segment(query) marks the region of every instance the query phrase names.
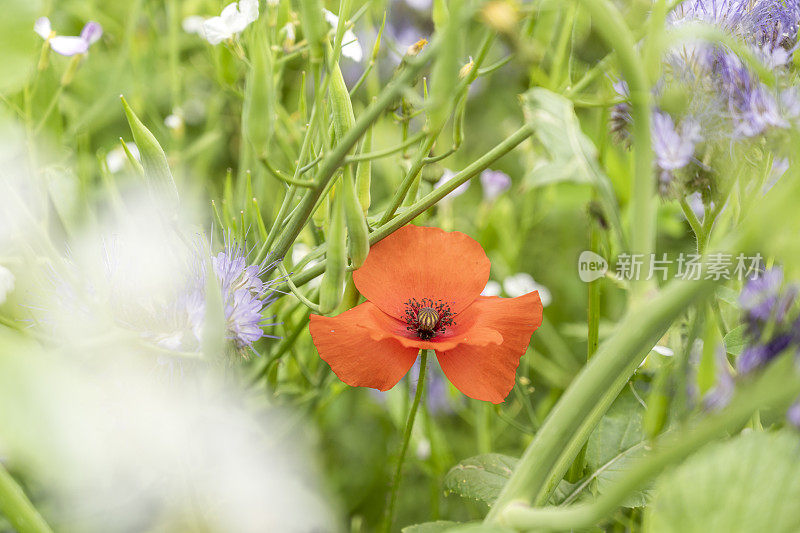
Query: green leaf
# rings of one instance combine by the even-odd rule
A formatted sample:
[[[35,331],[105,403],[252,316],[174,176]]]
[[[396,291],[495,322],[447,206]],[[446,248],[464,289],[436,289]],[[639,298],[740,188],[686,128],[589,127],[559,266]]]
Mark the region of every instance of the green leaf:
[[[624,245],[624,237],[621,231],[622,227],[617,200],[610,181],[598,164],[598,151],[592,142],[582,131],[572,103],[569,99],[540,87],[529,90],[523,96],[523,106],[527,122],[533,126],[536,137],[550,155],[550,160],[534,167],[525,178],[526,184],[536,187],[564,181],[592,184],[598,192],[606,215],[610,220],[611,225],[617,230],[620,241]]]
[[[586,452],[586,463],[593,472],[595,491],[601,494],[619,479],[633,462],[645,453],[645,434],[643,425],[645,408],[629,389],[625,389],[615,401],[588,440]],[[626,507],[640,507],[646,504],[647,493],[639,491],[630,495],[622,505]]]
[[[740,355],[744,349],[745,343],[745,334],[747,327],[746,325],[741,325],[729,331],[730,332],[723,338],[727,353],[735,355]]]
[[[796,532],[800,519],[800,460],[800,441],[796,433],[783,431],[775,433],[752,432],[740,435],[728,441],[707,446],[682,464],[658,479],[645,519],[645,531],[656,532],[704,533],[710,531],[723,531],[727,533],[766,531],[773,533]]]
[[[469,458],[462,461],[451,469],[446,475],[444,481],[445,490],[465,498],[483,501],[490,505],[494,502],[505,484],[510,477],[519,459],[510,456],[494,453],[490,453]]]

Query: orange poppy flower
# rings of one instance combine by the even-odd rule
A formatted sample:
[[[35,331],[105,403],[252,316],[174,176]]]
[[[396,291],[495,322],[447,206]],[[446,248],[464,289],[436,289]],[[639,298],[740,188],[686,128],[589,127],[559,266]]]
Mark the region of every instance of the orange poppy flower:
[[[420,349],[434,350],[444,373],[457,389],[469,397],[494,403],[502,402],[513,387],[519,360],[526,350],[533,332],[541,325],[542,305],[537,291],[515,298],[484,297],[480,295],[489,277],[490,262],[480,244],[461,232],[446,232],[438,228],[407,226],[398,230],[372,247],[362,267],[352,273],[357,290],[369,300],[335,317],[310,315],[310,333],[321,357],[341,380],[349,385],[388,390],[398,383],[415,362]]]

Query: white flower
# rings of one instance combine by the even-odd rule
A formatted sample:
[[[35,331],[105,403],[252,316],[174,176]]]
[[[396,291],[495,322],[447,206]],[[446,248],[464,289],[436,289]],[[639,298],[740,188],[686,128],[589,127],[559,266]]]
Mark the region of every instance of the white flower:
[[[652,350],[654,352],[666,357],[671,357],[674,355],[674,351],[668,347],[661,345],[655,345]]]
[[[164,122],[165,126],[171,130],[178,130],[182,128],[184,124],[182,117],[179,114],[173,113],[164,118]]]
[[[291,22],[287,22],[281,29],[279,33],[284,36],[284,47],[288,48],[292,47],[295,43],[296,39],[296,34],[295,25]]]
[[[188,17],[182,22],[183,29],[189,33],[199,34],[211,44],[215,45],[229,39],[242,32],[246,27],[257,19],[259,15],[259,7],[258,0],[241,0],[229,4],[224,8],[219,16],[204,19],[196,16]]]
[[[185,18],[182,22],[182,27],[185,32],[189,33],[202,35],[203,22],[205,22],[205,18],[197,15],[193,15]]]
[[[15,286],[15,278],[13,274],[6,268],[0,265],[0,305],[2,305],[6,300],[8,294],[12,292]]]
[[[357,62],[361,61],[363,57],[363,50],[355,34],[352,30],[348,29],[343,33],[342,48],[342,55],[351,59]],[[323,8],[324,15],[327,21],[332,27],[334,30],[338,27],[339,17],[333,13]]]
[[[543,306],[547,306],[551,303],[552,299],[550,292],[546,287],[536,282],[530,274],[522,272],[508,277],[503,281],[503,287],[506,294],[511,297],[519,297],[534,291],[538,291]]]
[[[469,187],[470,181],[465,182],[457,187],[443,198],[442,201],[450,201],[456,197],[464,193]],[[442,176],[435,186],[437,188],[442,186],[454,178],[456,174],[452,170],[448,169],[444,169]]]
[[[99,23],[92,21],[87,22],[83,28],[79,36],[59,36],[52,29],[49,18],[45,17],[38,18],[34,25],[34,31],[46,41],[49,43],[51,49],[58,54],[66,56],[71,56],[87,53],[90,45],[99,40],[103,32],[102,28]]]
[[[106,164],[110,173],[115,173],[120,171],[124,168],[127,161],[127,156],[122,147],[118,145],[106,154]],[[131,153],[137,160],[141,160],[140,152],[136,144],[132,142],[126,142],[126,146]]]
[[[305,244],[301,242],[298,242],[293,245],[291,255],[292,264],[296,265],[306,257],[312,250]],[[318,276],[307,283],[310,288],[317,288],[321,283],[321,276]],[[319,260],[311,259],[301,270],[309,269],[319,264]],[[301,271],[297,269],[294,269],[295,273]]]
[[[486,285],[484,289],[481,293],[481,296],[499,296],[502,290],[501,284],[493,280],[489,280]]]

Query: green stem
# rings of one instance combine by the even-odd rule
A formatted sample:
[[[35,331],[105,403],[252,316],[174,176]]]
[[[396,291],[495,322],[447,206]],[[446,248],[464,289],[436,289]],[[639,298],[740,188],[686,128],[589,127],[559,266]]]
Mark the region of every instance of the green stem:
[[[438,46],[438,40],[434,40],[416,59],[407,62],[406,67],[401,74],[385,88],[374,102],[361,114],[353,127],[341,138],[337,144],[322,161],[315,180],[316,186],[308,191],[301,201],[294,215],[287,225],[286,229],[280,236],[271,251],[271,256],[276,260],[282,259],[305,225],[322,193],[349,152],[363,134],[380,115],[402,92],[411,82],[433,56]]]
[[[519,530],[537,529],[571,530],[588,528],[604,519],[620,506],[628,495],[662,472],[665,467],[680,461],[694,452],[706,443],[742,428],[758,409],[781,406],[790,403],[800,392],[800,381],[793,367],[792,357],[788,356],[771,366],[764,375],[755,382],[744,386],[729,405],[717,414],[711,415],[695,424],[688,431],[674,431],[663,436],[652,454],[643,459],[594,503],[569,507],[533,509],[517,505],[511,505],[501,511],[503,523]]]
[[[370,244],[373,245],[412,220],[435,204],[459,186],[474,177],[493,163],[532,135],[532,129],[530,125],[526,124],[509,137],[455,175],[452,179],[420,199],[391,220],[378,228],[370,234]],[[324,272],[325,262],[323,261],[313,267],[304,270],[295,276],[293,280],[296,286],[301,286]],[[281,285],[277,289],[283,290]],[[273,255],[274,259],[279,256]]]
[[[4,467],[0,463],[0,513],[6,517],[15,530],[21,533],[52,533],[51,529],[24,493],[22,489]]]
[[[579,0],[591,17],[593,25],[607,44],[615,51],[622,75],[627,83],[630,91],[634,156],[634,170],[631,205],[632,213],[631,242],[631,253],[641,254],[647,261],[654,248],[656,215],[657,209],[653,168],[650,125],[650,88],[642,60],[638,53],[634,38],[618,9],[608,0]],[[651,284],[644,278],[632,284],[633,294],[638,300]]]
[[[715,285],[708,280],[698,281],[676,280],[671,283],[646,307],[632,309],[617,327],[616,333],[599,347],[598,351],[575,378],[558,402],[525,452],[512,476],[505,486],[486,518],[487,522],[498,522],[502,510],[513,501],[522,500],[540,505],[547,501],[549,494],[568,469],[589,435],[651,348],[658,341],[674,320],[690,303],[707,295]]]
[[[402,469],[409,444],[416,415],[420,402],[423,396],[424,383],[426,372],[428,351],[422,349],[420,359],[420,366],[418,382],[413,402],[410,408],[404,433],[403,441],[392,482],[389,499],[384,519],[383,530],[387,533],[391,530],[399,487],[402,477]]]

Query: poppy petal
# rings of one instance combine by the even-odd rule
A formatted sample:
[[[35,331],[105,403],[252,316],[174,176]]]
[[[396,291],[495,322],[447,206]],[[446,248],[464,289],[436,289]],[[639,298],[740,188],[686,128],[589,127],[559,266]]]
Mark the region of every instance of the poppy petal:
[[[501,333],[503,340],[500,345],[475,346],[467,344],[461,344],[450,350],[437,352],[437,357],[444,373],[455,387],[469,397],[497,404],[502,402],[513,388],[516,372],[521,356],[525,353],[532,334],[542,323],[542,305],[538,292],[534,292],[515,298],[479,297],[470,307],[468,311],[476,314],[479,323],[495,329]]]
[[[417,358],[418,349],[404,346],[392,337],[375,340],[370,336],[369,329],[374,322],[371,313],[375,307],[367,301],[335,317],[325,317],[312,314],[310,318],[310,330],[313,341],[321,357],[341,380],[349,385],[375,388],[384,391],[393,387],[409,370]]]
[[[453,313],[458,313],[472,303],[480,294],[489,278],[490,262],[479,243],[465,234],[458,232],[446,232],[438,228],[408,225],[396,231],[372,247],[363,265],[353,273],[354,282],[360,293],[386,313],[398,319],[403,319],[407,300],[427,298],[449,304]]]

